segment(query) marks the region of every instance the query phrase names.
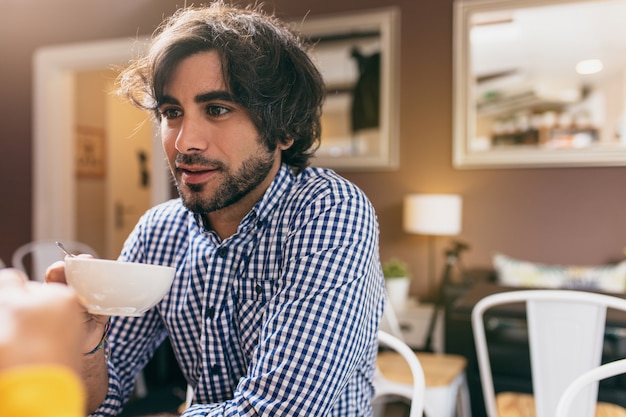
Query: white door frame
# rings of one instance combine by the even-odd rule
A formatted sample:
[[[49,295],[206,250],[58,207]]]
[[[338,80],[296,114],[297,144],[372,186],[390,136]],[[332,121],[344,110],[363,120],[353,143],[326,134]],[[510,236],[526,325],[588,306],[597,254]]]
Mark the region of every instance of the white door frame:
[[[33,240],[64,239],[75,240],[75,218],[74,135],[75,122],[74,111],[74,92],[73,73],[77,71],[107,68],[126,65],[146,43],[130,39],[114,39],[102,41],[72,44],[47,47],[37,50],[34,55],[33,104],[33,214],[32,222]],[[169,176],[162,150],[159,141],[155,139],[152,155],[152,203],[162,202],[169,198]]]

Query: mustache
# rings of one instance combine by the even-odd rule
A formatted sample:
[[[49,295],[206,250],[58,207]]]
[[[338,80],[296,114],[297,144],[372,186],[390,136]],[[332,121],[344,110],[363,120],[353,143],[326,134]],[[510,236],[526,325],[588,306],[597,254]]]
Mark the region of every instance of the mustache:
[[[225,164],[223,162],[216,159],[210,159],[198,154],[178,154],[175,159],[176,165],[180,165],[181,164],[186,165],[190,165],[206,167],[212,169],[221,169],[225,168]]]

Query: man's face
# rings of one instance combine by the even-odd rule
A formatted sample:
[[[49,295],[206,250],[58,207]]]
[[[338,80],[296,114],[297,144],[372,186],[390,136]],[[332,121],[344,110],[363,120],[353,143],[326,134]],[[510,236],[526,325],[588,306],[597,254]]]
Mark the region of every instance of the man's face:
[[[280,146],[273,152],[269,152],[259,139],[259,134],[246,109],[237,104],[224,82],[219,56],[215,51],[209,51],[189,56],[177,64],[164,91],[164,97],[158,108],[163,146],[180,195],[187,209],[200,213],[209,213],[239,204],[243,213],[247,212],[261,196],[275,175],[280,165],[280,151],[285,148]]]

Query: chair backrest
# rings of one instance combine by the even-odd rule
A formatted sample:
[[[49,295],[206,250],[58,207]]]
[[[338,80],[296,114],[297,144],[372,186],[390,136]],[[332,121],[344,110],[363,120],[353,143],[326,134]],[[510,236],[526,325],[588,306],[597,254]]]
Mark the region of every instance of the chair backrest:
[[[597,384],[598,381],[618,375],[622,374],[626,374],[626,359],[620,359],[594,368],[580,375],[572,382],[568,386],[560,397],[556,410],[555,417],[570,417],[573,403],[583,389],[593,383]]]
[[[12,256],[12,266],[23,271],[29,275],[31,280],[38,281],[43,281],[45,277],[45,272],[50,265],[57,261],[65,259],[63,253],[59,250],[54,241],[32,241],[21,246],[15,250]],[[86,253],[98,257],[96,251],[88,245],[80,242],[63,240],[62,243],[71,253]],[[30,271],[27,267],[25,261],[28,255],[31,260],[31,266]]]
[[[413,377],[413,385],[409,417],[422,417],[424,409],[425,380],[422,367],[417,357],[410,347],[401,340],[381,330],[378,333],[379,344],[395,351],[399,353],[407,363]],[[381,396],[397,394],[396,390],[381,376],[378,369],[374,379],[375,390],[376,390],[374,399]],[[380,384],[376,381],[383,381]]]
[[[606,310],[610,308],[626,311],[626,300],[612,296],[582,291],[566,290],[521,290],[489,295],[478,302],[472,312],[472,324],[485,405],[488,417],[497,417],[493,380],[485,332],[485,312],[498,305],[525,302],[527,320],[533,390],[537,417],[553,417],[559,398],[567,386],[578,376],[591,369],[600,365],[604,338]],[[567,417],[593,417],[597,396],[597,383],[588,386],[584,393],[575,399],[575,406]]]
[[[392,335],[398,339],[404,342],[404,337],[402,333],[399,321],[391,303],[388,295],[385,291],[385,304],[380,324],[380,329]]]

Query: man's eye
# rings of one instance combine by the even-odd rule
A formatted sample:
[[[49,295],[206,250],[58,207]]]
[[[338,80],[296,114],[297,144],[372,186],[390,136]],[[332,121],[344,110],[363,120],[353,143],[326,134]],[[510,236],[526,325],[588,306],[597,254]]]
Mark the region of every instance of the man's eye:
[[[182,111],[179,110],[175,108],[163,108],[165,109],[160,109],[159,112],[162,118],[169,119],[174,119],[179,117],[182,115]]]
[[[224,115],[231,111],[227,108],[222,106],[214,105],[210,105],[206,107],[206,111],[209,116],[214,117],[219,117]]]

